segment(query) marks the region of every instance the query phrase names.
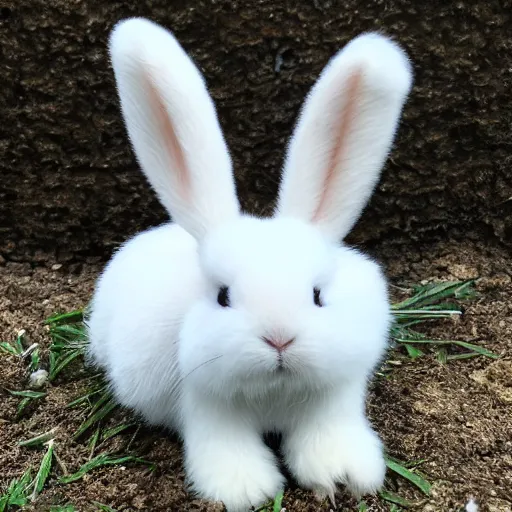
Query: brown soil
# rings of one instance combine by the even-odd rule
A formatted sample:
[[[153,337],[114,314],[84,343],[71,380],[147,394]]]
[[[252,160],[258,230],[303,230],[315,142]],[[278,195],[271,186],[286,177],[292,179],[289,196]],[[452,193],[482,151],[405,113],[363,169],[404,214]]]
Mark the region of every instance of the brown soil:
[[[480,501],[483,511],[504,512],[512,510],[512,418],[510,414],[512,399],[512,364],[510,341],[512,336],[511,265],[508,253],[499,248],[467,243],[463,246],[443,245],[420,247],[402,255],[393,246],[383,246],[378,251],[381,259],[385,261],[393,283],[402,286],[429,280],[478,277],[479,298],[466,305],[465,315],[459,321],[444,321],[428,328],[432,336],[458,339],[482,344],[503,357],[495,361],[482,357],[441,364],[431,355],[414,361],[394,355],[393,360],[399,361],[388,377],[376,379],[369,403],[369,412],[391,455],[403,460],[426,459],[420,469],[434,485],[432,495],[428,500],[400,480],[391,479],[390,485],[400,494],[416,501],[418,511],[458,511],[472,495]],[[95,470],[77,483],[59,486],[51,482],[30,510],[47,511],[51,504],[71,502],[80,510],[89,510],[92,499],[120,510],[183,511],[212,511],[220,509],[191,498],[185,493],[179,442],[162,432],[143,429],[136,438],[134,448],[146,458],[157,463],[157,471],[150,475],[142,465]],[[72,472],[87,460],[89,453],[84,444],[69,441],[69,436],[80,423],[80,411],[63,408],[86,384],[83,374],[69,375],[48,388],[48,395],[18,421],[13,419],[19,399],[11,397],[4,389],[24,389],[26,382],[25,370],[13,356],[0,355],[0,382],[2,405],[0,412],[0,483],[4,484],[24,471],[29,464],[38,465],[41,452],[16,447],[16,442],[57,426],[56,451],[65,467]],[[99,267],[93,264],[55,269],[12,263],[0,267],[0,339],[12,339],[20,328],[25,328],[31,340],[47,344],[47,337],[41,321],[52,313],[84,306],[89,298]],[[316,502],[311,495],[292,487],[285,494],[284,504],[289,512],[330,510],[329,504]],[[357,510],[357,503],[341,493],[337,500],[339,511]],[[128,435],[118,437],[109,448],[122,448],[132,437]],[[385,511],[388,507],[368,498],[369,511]]]

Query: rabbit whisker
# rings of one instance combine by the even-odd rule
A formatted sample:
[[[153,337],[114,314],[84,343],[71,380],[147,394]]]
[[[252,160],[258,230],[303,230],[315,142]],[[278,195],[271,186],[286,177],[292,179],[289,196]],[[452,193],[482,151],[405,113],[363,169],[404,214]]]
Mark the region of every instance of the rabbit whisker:
[[[192,374],[199,369],[205,366],[206,365],[210,364],[215,361],[224,356],[218,355],[206,361],[205,361],[197,366],[183,377],[180,381],[180,383],[182,382]]]
[[[186,378],[187,378],[196,371],[201,368],[207,365],[212,363],[222,357],[222,355],[218,355],[207,360],[198,365],[185,375],[177,380],[172,387],[168,393],[172,395],[176,392],[180,395],[180,391],[179,389]],[[177,367],[177,364],[174,366]]]

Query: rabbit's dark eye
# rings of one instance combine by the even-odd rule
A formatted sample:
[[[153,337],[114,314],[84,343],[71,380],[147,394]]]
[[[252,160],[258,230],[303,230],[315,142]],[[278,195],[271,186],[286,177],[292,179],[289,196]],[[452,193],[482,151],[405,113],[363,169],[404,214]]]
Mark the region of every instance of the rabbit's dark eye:
[[[223,307],[229,307],[230,305],[229,292],[229,288],[224,286],[219,289],[217,300],[218,304]]]
[[[319,307],[323,307],[323,303],[321,299],[320,293],[320,289],[316,288],[314,288],[313,293],[314,301],[315,305]]]

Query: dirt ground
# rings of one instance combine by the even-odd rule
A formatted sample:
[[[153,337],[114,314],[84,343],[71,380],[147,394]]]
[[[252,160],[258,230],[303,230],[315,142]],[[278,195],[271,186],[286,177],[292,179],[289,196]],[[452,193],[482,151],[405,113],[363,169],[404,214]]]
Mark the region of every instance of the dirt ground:
[[[432,355],[414,360],[392,356],[402,363],[394,367],[388,378],[375,380],[369,403],[369,414],[392,456],[405,461],[425,459],[420,469],[434,485],[431,497],[427,499],[401,480],[392,478],[389,486],[401,495],[417,502],[413,510],[433,512],[460,511],[472,495],[480,502],[482,512],[507,512],[512,510],[512,354],[510,340],[512,333],[512,266],[508,251],[476,242],[417,247],[409,251],[390,245],[382,245],[374,251],[385,264],[392,283],[400,286],[416,284],[424,280],[477,278],[478,298],[465,305],[465,314],[458,321],[442,321],[423,330],[433,336],[445,339],[458,339],[484,345],[502,357],[496,361],[481,357],[441,364]],[[51,504],[72,502],[78,510],[88,510],[93,499],[119,510],[183,511],[212,511],[221,509],[188,497],[183,486],[184,477],[179,443],[164,432],[142,429],[133,446],[147,459],[157,463],[157,471],[151,474],[142,466],[115,467],[93,471],[82,480],[68,485],[58,485],[51,480],[37,502],[27,510],[48,511]],[[10,396],[4,389],[24,389],[26,376],[15,357],[0,354],[0,486],[21,474],[31,464],[38,465],[42,452],[17,447],[16,442],[58,426],[55,449],[63,465],[70,471],[76,470],[90,456],[85,444],[68,440],[80,421],[80,411],[63,408],[85,385],[82,374],[66,376],[48,388],[48,395],[17,422],[14,417],[19,399]],[[59,267],[33,267],[29,264],[3,262],[0,266],[0,340],[12,340],[19,329],[25,328],[30,340],[45,344],[48,340],[41,321],[51,314],[84,306],[91,295],[94,280],[100,268],[97,263]],[[288,512],[325,511],[357,511],[357,503],[341,492],[335,509],[327,503],[317,503],[310,494],[291,487],[286,491],[283,504]],[[389,511],[389,506],[370,498],[366,500],[370,511]],[[108,448],[121,448],[132,436],[118,436]]]
[[[182,0],[4,0],[0,7],[0,149],[0,254],[9,259],[42,260],[49,254],[64,262],[84,255],[109,253],[119,240],[119,235],[159,222],[166,217],[135,162],[122,121],[107,52],[107,36],[116,21],[142,14],[172,30],[203,72],[217,108],[233,158],[238,191],[245,209],[255,213],[269,213],[276,195],[286,143],[307,92],[330,57],[356,35],[371,30],[382,31],[397,40],[409,54],[414,67],[415,83],[405,110],[392,155],[375,195],[352,236],[359,240],[382,240],[391,238],[446,239],[449,232],[462,238],[484,232],[512,246],[512,181],[510,175],[510,145],[512,70],[512,0],[440,1],[382,0],[367,2],[356,0],[201,0],[193,2]]]

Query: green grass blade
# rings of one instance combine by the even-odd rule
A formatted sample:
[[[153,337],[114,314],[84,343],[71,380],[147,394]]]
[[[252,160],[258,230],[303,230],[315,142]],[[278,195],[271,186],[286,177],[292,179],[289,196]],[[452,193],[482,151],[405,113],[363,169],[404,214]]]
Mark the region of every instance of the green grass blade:
[[[24,344],[23,342],[25,338],[25,331],[23,328],[18,334],[16,338],[15,345],[16,351],[17,349],[18,354],[22,354],[24,350]]]
[[[367,505],[363,500],[361,503],[360,501],[358,508],[358,512],[367,512],[368,510]]]
[[[69,403],[64,407],[69,408],[75,408],[85,403],[90,404],[90,397],[93,396],[93,392],[89,394],[85,395],[78,398]]]
[[[419,466],[425,463],[429,459],[421,459],[417,460],[413,460],[402,463],[404,467],[405,467],[409,469],[417,468]]]
[[[392,310],[392,314],[396,317],[405,316],[410,317],[421,316],[425,315],[426,316],[432,315],[432,318],[439,317],[449,317],[453,315],[459,315],[462,313],[459,307],[454,304],[449,304],[441,303],[443,304],[429,306],[425,306],[420,309],[396,309]]]
[[[45,324],[49,325],[54,324],[58,324],[64,322],[72,323],[79,322],[83,321],[83,310],[77,310],[61,314],[56,314],[51,316],[45,320]]]
[[[105,386],[103,387],[102,387],[100,391],[104,392],[103,393],[97,401],[96,401],[91,410],[91,414],[92,414],[104,406],[108,401],[112,399],[112,397]]]
[[[254,512],[272,512],[270,507],[274,506],[270,502],[258,508],[254,509]]]
[[[476,352],[470,352],[468,353],[459,354],[447,355],[446,357],[447,361],[459,360],[468,359],[482,355]]]
[[[19,480],[17,479],[12,480],[6,492],[0,496],[0,512],[4,512],[8,510],[8,508],[12,506],[21,507],[25,506],[28,502],[27,490],[32,479],[31,474],[31,468],[28,468],[23,474]]]
[[[96,424],[101,420],[106,418],[117,406],[117,404],[114,400],[110,399],[105,405],[96,411],[92,414],[84,421],[73,435],[73,438],[76,439],[79,437],[91,427]]]
[[[404,478],[421,490],[425,495],[429,495],[431,488],[431,484],[419,475],[408,469],[397,461],[386,457],[386,463],[388,468],[392,471],[396,473]]]
[[[495,359],[499,359],[501,357],[496,354],[481,346],[470,343],[457,340],[443,340],[421,339],[406,339],[396,338],[395,341],[402,344],[428,344],[442,346],[450,345],[454,345],[469,349],[470,350],[484,356]]]
[[[282,504],[284,495],[283,491],[280,491],[276,496],[274,500],[273,512],[281,512],[282,508]]]
[[[16,396],[32,399],[38,399],[43,397],[47,394],[44,392],[31,391],[31,390],[16,391],[8,390],[8,391],[11,395]]]
[[[20,353],[14,346],[7,342],[0,342],[0,351],[2,351],[11,355],[20,355]]]
[[[104,430],[102,434],[102,441],[105,441],[132,427],[137,425],[134,423],[130,423],[128,424],[121,424],[111,428],[107,429]]]
[[[404,498],[395,493],[388,491],[384,490],[379,493],[380,497],[384,500],[388,502],[392,503],[396,505],[399,505],[406,508],[412,506],[413,504]]]
[[[31,496],[31,501],[34,501],[42,490],[48,478],[52,467],[54,446],[53,440],[49,440],[48,447],[47,451],[43,457],[40,467],[36,476],[33,484],[34,488],[33,492]]]
[[[424,352],[422,351],[418,348],[408,344],[404,344],[405,347],[410,358],[415,359],[424,355]]]
[[[436,355],[436,359],[442,364],[446,364],[447,362],[447,351],[445,347],[441,347],[437,352]]]
[[[429,340],[423,335],[410,328],[415,325],[426,321],[449,317],[462,313],[457,304],[445,302],[446,298],[465,299],[475,296],[474,287],[474,280],[429,284],[425,286],[415,287],[413,296],[393,305],[392,310],[394,317],[394,322],[391,328],[391,339],[396,343],[402,344],[412,359],[419,357],[424,353],[416,345],[422,344],[429,345],[436,345],[440,347],[457,346],[470,350],[470,354],[448,354],[447,348],[443,348],[436,351],[436,357],[442,363],[453,360],[475,357],[475,353],[494,359],[499,358],[499,356],[480,346],[456,340]]]
[[[39,368],[40,358],[39,352],[39,348],[36,348],[31,354],[31,358],[30,369],[31,371],[35,371]]]
[[[71,504],[65,504],[67,505],[62,505],[52,506],[49,511],[50,512],[77,512],[77,509]]]
[[[16,413],[16,419],[20,417],[25,409],[27,407],[31,400],[30,398],[24,398],[18,405]]]
[[[55,371],[54,370],[57,360],[57,356],[54,352],[50,351],[49,356],[49,372],[47,373],[51,374]]]
[[[58,428],[54,428],[49,431],[41,434],[30,439],[18,442],[18,445],[24,447],[39,447],[55,437],[55,434]]]
[[[66,367],[75,359],[84,353],[80,350],[74,350],[69,353],[65,354],[64,356],[60,357],[55,361],[54,366],[49,375],[48,380],[53,381],[60,373]]]
[[[73,325],[65,324],[55,326],[50,329],[50,335],[57,335],[61,338],[67,339],[71,342],[80,343],[85,339],[85,329],[82,327],[77,327]]]
[[[80,480],[87,473],[100,467],[116,465],[121,465],[127,463],[138,463],[147,465],[154,469],[154,464],[138,457],[132,455],[116,457],[106,453],[98,455],[83,465],[76,473],[59,478],[59,482],[65,484]]]
[[[500,357],[499,355],[492,352],[488,350],[481,346],[466,342],[455,340],[450,340],[447,342],[470,350],[476,352],[481,355],[494,359],[499,359]]]
[[[32,400],[42,398],[46,396],[46,392],[39,392],[27,390],[21,391],[17,391],[7,390],[11,395],[21,397],[23,398],[18,405],[16,414],[16,418],[19,418],[24,410]]]
[[[94,501],[91,503],[99,509],[97,510],[100,510],[104,512],[116,512],[116,510],[107,505]]]
[[[51,329],[50,334],[53,342],[50,348],[55,352],[59,352],[68,348],[70,343],[69,336],[62,334],[56,329]]]
[[[97,445],[100,438],[101,429],[100,428],[100,424],[98,423],[97,427],[93,435],[91,436],[87,446],[90,451],[90,458],[92,458],[92,454],[93,455]]]
[[[465,281],[461,281],[437,283],[429,284],[425,286],[416,287],[414,295],[392,306],[392,310],[409,309],[415,308],[416,309],[423,307],[432,305],[441,300],[451,297],[458,299],[465,299],[472,298],[475,294],[473,287],[474,280],[469,280]]]
[[[96,389],[92,391],[91,391],[67,404],[66,403],[66,408],[74,408],[86,402],[90,404],[90,398],[95,395],[103,391],[104,391],[104,387],[99,388],[101,389]]]

